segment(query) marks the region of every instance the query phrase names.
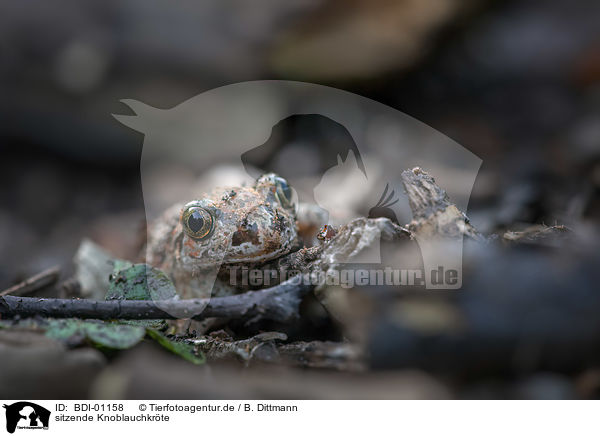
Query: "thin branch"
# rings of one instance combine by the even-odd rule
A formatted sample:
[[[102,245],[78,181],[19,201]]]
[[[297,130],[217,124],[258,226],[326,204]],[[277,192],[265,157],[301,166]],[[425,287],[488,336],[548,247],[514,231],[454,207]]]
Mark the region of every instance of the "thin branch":
[[[169,300],[161,301],[162,310],[152,301],[119,300],[103,301],[84,299],[49,299],[8,296],[0,297],[0,317],[4,318],[40,316],[57,318],[112,319],[176,319],[171,313],[184,313],[192,308],[205,306],[204,310],[192,319],[200,320],[211,317],[246,319],[250,318],[254,320],[267,319],[282,322],[286,322],[298,316],[298,308],[303,296],[314,288],[308,282],[295,277],[274,287],[258,291],[252,291],[237,295],[207,299]]]
[[[54,266],[43,271],[1,292],[0,293],[0,297],[11,294],[20,295],[31,293],[57,282],[60,274],[60,269],[58,266]]]

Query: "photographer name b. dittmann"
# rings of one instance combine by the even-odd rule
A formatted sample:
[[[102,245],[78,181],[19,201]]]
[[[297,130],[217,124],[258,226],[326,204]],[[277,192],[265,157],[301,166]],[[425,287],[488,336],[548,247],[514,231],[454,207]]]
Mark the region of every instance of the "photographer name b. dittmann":
[[[276,405],[265,403],[258,403],[257,406],[257,411],[260,412],[264,411],[271,412],[296,412],[298,411],[298,407],[294,405]]]

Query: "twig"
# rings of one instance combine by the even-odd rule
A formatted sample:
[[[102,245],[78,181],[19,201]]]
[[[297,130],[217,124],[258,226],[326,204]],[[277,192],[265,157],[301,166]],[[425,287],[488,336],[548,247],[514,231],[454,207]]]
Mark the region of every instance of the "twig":
[[[287,363],[304,367],[336,369],[342,371],[363,371],[366,369],[365,356],[360,346],[356,344],[341,342],[317,341],[305,342],[299,341],[294,343],[283,344],[277,347],[278,352],[282,359]]]
[[[503,235],[503,240],[507,241],[511,243],[536,244],[541,246],[556,247],[560,246],[563,241],[571,236],[571,232],[570,229],[563,225],[545,226],[547,225],[532,225],[520,231],[506,231]]]
[[[264,332],[249,338],[235,341],[229,337],[225,338],[208,336],[196,339],[184,339],[185,342],[193,344],[206,355],[210,361],[223,360],[235,358],[247,363],[254,359],[263,360],[275,359],[278,355],[274,345],[274,341],[284,341],[288,339],[286,334],[278,332]],[[273,345],[274,351],[264,356],[260,353],[254,353],[261,348],[269,345]]]
[[[112,319],[176,319],[171,313],[195,314],[193,307],[204,307],[201,313],[193,316],[196,321],[211,317],[226,318],[252,318],[253,320],[266,319],[283,322],[291,320],[298,315],[298,308],[303,296],[314,287],[300,280],[296,277],[271,288],[231,296],[206,299],[170,300],[161,301],[162,310],[152,301],[119,300],[101,301],[82,299],[48,299],[8,296],[0,297],[0,316],[4,318],[40,316],[57,318]]]
[[[58,266],[54,266],[43,271],[5,290],[0,292],[0,297],[11,294],[20,295],[30,293],[56,283],[60,274],[60,269]]]
[[[365,356],[360,346],[356,344],[324,341],[296,342],[279,344],[279,341],[287,341],[287,335],[279,332],[264,332],[246,339],[234,340],[227,335],[211,335],[193,339],[182,339],[187,343],[193,344],[204,353],[209,361],[236,359],[247,365],[253,361],[276,363],[281,363],[309,368],[324,368],[348,371],[361,371],[366,369]]]

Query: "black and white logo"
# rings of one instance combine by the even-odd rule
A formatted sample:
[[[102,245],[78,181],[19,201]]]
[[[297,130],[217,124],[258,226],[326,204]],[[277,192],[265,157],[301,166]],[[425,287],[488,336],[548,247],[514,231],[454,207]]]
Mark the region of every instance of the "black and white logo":
[[[43,407],[31,402],[21,401],[23,402],[17,402],[10,405],[4,405],[6,417],[6,429],[10,434],[14,433],[16,429],[48,429],[49,421],[51,412]]]

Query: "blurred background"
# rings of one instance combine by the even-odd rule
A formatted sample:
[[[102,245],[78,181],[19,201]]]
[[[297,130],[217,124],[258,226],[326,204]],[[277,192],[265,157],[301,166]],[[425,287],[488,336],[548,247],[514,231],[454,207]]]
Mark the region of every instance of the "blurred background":
[[[576,235],[567,243],[468,251],[465,289],[456,295],[408,293],[389,305],[390,292],[380,291],[378,304],[386,307],[364,332],[368,370],[359,374],[290,374],[274,368],[256,370],[291,382],[291,391],[281,391],[271,376],[258,376],[242,390],[215,382],[225,369],[218,368],[205,391],[170,380],[155,390],[142,386],[162,370],[131,371],[158,351],[143,347],[115,360],[87,355],[53,370],[79,373],[72,385],[31,391],[33,396],[130,396],[206,396],[328,397],[589,398],[600,394],[600,314],[598,238],[600,162],[600,4],[596,1],[389,0],[191,1],[137,0],[100,2],[60,0],[0,3],[0,290],[49,267],[60,264],[64,279],[73,274],[72,259],[82,238],[89,237],[117,257],[135,258],[145,223],[139,168],[143,136],[117,122],[110,114],[129,112],[119,100],[129,97],[159,108],[170,108],[208,89],[241,81],[261,79],[301,80],[337,87],[379,101],[412,116],[455,140],[484,160],[467,211],[485,234],[499,234],[531,224],[565,224]],[[107,364],[131,379],[127,389],[102,391]],[[161,354],[156,365],[186,365]],[[334,388],[323,393],[321,379],[332,380]],[[23,357],[15,350],[14,363]]]

